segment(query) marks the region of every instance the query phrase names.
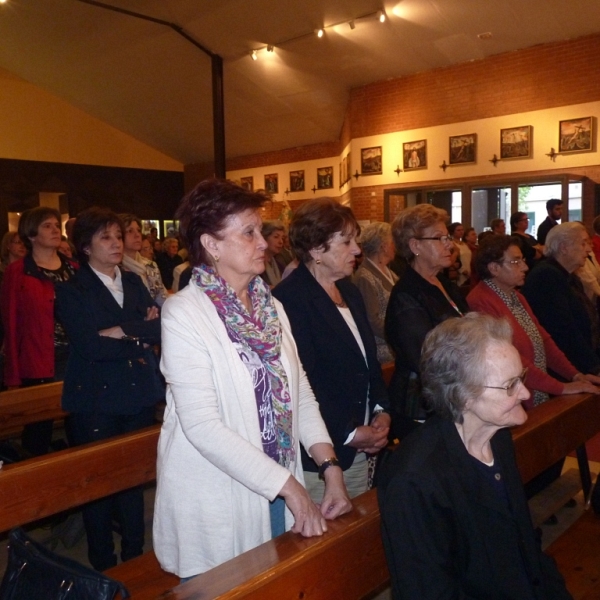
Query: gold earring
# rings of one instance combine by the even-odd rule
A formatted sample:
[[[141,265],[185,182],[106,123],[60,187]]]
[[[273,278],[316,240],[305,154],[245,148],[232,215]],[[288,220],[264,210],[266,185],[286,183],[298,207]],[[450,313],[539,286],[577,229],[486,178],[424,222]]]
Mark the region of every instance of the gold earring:
[[[219,261],[219,257],[220,256],[216,255],[214,256],[213,257],[214,260],[217,264]]]
[[[318,265],[321,264],[321,260],[319,259],[315,259],[315,263]]]

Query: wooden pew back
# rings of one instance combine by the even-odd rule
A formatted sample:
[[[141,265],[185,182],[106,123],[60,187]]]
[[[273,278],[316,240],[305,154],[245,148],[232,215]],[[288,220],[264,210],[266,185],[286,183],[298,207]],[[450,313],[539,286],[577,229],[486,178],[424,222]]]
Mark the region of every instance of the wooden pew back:
[[[330,524],[330,532],[322,539],[304,540],[293,534],[286,534],[236,558],[174,589],[163,597],[172,600],[256,600],[267,598],[324,600],[332,598],[359,599],[385,586],[389,580],[379,529],[380,521],[375,489],[353,500],[355,511]],[[512,430],[519,470],[525,483],[591,437],[600,431],[600,396],[581,395],[556,398],[530,411],[528,422]]]
[[[185,600],[283,598],[360,598],[385,585],[388,577],[379,531],[379,516],[375,490],[354,499],[355,511],[329,524],[330,531],[322,538],[304,539],[294,534],[288,533],[232,560],[171,591],[165,591],[177,582],[177,577],[162,573],[152,553],[110,569],[110,574],[130,587],[133,599],[162,598]],[[140,431],[4,467],[0,472],[0,530],[4,531],[130,487],[153,481],[156,475],[156,452],[159,429],[158,425]],[[533,410],[527,423],[513,431],[519,467],[523,480],[527,481],[600,430],[600,397],[583,394],[555,399]]]
[[[61,399],[63,386],[62,382],[43,384],[43,385],[0,392],[0,440],[19,434],[25,424],[50,419],[62,419],[68,414],[61,409]]]
[[[156,450],[160,426],[156,425],[137,432],[27,460],[22,462],[4,466],[0,472],[0,532],[82,505],[88,502],[134,486],[152,482],[156,476]]]

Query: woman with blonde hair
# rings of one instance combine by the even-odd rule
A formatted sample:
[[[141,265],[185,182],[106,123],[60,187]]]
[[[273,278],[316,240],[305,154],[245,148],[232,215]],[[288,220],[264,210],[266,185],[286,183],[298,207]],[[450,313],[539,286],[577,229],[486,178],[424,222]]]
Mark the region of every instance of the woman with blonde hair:
[[[387,311],[385,327],[386,337],[395,354],[395,370],[389,389],[392,408],[392,420],[393,432],[396,437],[401,437],[415,427],[415,422],[425,420],[430,414],[422,402],[420,394],[420,374],[419,363],[422,344],[428,332],[441,322],[449,318],[462,316],[468,311],[468,307],[457,286],[441,274],[451,265],[453,252],[455,247],[446,227],[448,216],[446,212],[428,204],[418,204],[399,213],[392,225],[392,232],[396,246],[409,263],[404,274],[392,291]]]

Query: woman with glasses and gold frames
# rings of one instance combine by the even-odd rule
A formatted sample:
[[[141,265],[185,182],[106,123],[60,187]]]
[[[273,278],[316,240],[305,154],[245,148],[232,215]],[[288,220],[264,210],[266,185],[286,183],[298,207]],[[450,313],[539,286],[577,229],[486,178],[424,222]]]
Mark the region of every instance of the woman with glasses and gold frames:
[[[399,213],[392,224],[392,233],[397,251],[407,260],[408,265],[403,275],[392,290],[386,314],[385,329],[386,338],[395,354],[395,369],[389,390],[392,409],[392,436],[401,438],[417,426],[417,422],[425,420],[431,414],[420,400],[419,361],[423,342],[427,333],[441,322],[449,318],[463,316],[469,308],[455,284],[442,275],[442,271],[451,265],[454,245],[446,226],[448,216],[446,212],[428,204],[418,204]]]
[[[521,404],[531,395],[524,384],[525,373],[518,352],[511,344],[512,331],[507,320],[470,312],[462,319],[449,319],[437,326],[425,339],[420,366],[424,399],[436,414],[403,441],[383,469],[378,484],[383,542],[390,573],[394,600],[430,600],[443,598],[567,600],[571,598],[553,561],[542,552],[534,530],[517,466],[509,427],[525,423],[527,415]]]
[[[524,296],[515,289],[524,284],[526,273],[528,269],[517,241],[507,236],[495,236],[482,241],[475,264],[479,276],[481,280],[466,298],[472,310],[508,319],[513,329],[513,343],[519,352],[523,364],[529,368],[528,387],[532,393],[531,398],[524,405],[528,409],[547,400],[550,395],[573,394],[583,392],[599,393],[599,389],[593,384],[600,384],[600,378],[591,374],[584,375],[570,362],[539,322]],[[548,370],[562,379],[561,381],[549,374]]]

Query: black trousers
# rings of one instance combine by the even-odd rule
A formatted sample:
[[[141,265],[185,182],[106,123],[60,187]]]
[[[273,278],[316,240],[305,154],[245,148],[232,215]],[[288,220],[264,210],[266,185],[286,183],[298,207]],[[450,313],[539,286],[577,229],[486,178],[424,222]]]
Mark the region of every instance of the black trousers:
[[[113,518],[119,523],[121,531],[121,560],[125,561],[142,554],[144,542],[144,511],[143,488],[138,486],[86,504],[82,510],[88,545],[88,557],[91,564],[97,571],[103,571],[117,564],[112,528]],[[74,413],[70,415],[69,434],[69,442],[73,446],[105,439],[152,425],[154,422],[155,406],[142,409],[139,413],[132,415],[117,415]]]
[[[53,420],[46,420],[28,424],[24,426],[21,438],[21,444],[24,450],[34,456],[40,456],[48,453],[52,439],[53,431]],[[54,364],[54,377],[30,379],[22,379],[21,387],[31,387],[48,383],[63,381],[66,370],[69,352],[69,346],[64,346],[60,347],[55,347]]]

